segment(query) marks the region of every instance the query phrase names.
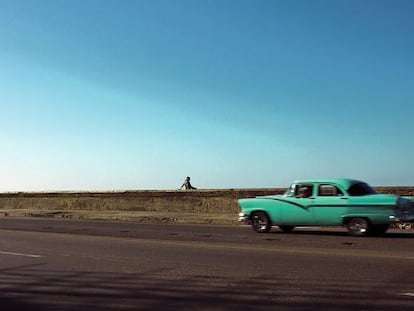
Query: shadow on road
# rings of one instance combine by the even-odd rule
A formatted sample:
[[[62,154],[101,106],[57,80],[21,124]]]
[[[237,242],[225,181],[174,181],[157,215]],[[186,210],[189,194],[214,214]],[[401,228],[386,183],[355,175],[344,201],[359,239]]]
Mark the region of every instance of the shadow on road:
[[[25,310],[36,311],[40,311],[47,310],[39,306],[32,305],[16,300],[18,299],[12,299],[4,297],[3,296],[2,298],[3,294],[0,294],[0,303],[2,310],[13,311]]]
[[[345,231],[323,230],[323,229],[319,230],[311,229],[313,230],[308,230],[304,228],[298,228],[288,233],[277,230],[269,232],[270,234],[291,235],[302,235],[325,236],[341,236],[350,237],[349,232]],[[414,232],[410,231],[401,231],[395,232],[391,231],[387,231],[386,233],[379,235],[374,236],[360,237],[363,238],[369,238],[378,237],[385,238],[414,239]]]
[[[39,266],[26,266],[0,270],[1,289],[0,300],[2,310],[29,310],[33,311],[66,310],[110,311],[129,310],[244,310],[383,310],[389,310],[402,305],[408,309],[414,307],[414,300],[393,294],[388,284],[362,282],[363,278],[356,276],[347,280],[326,279],[322,283],[320,277],[313,279],[301,279],[300,276],[282,279],[269,275],[259,275],[254,278],[229,278],[217,276],[213,277],[203,275],[183,277],[178,277],[173,270],[166,269],[141,273],[119,273],[75,272],[42,270]]]

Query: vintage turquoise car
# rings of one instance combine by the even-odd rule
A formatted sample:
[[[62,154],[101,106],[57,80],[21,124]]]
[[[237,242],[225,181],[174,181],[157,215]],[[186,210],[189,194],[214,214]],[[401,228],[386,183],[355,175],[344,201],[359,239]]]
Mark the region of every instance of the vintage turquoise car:
[[[350,234],[354,236],[360,236],[380,234],[384,233],[392,223],[401,222],[414,222],[414,200],[410,197],[403,197],[395,195],[379,194],[366,183],[358,180],[341,178],[300,180],[293,183],[283,195],[273,195],[239,199],[238,203],[240,207],[239,221],[251,224],[253,229],[259,233],[269,232],[273,225],[277,225],[282,231],[289,232],[298,226],[346,226]]]

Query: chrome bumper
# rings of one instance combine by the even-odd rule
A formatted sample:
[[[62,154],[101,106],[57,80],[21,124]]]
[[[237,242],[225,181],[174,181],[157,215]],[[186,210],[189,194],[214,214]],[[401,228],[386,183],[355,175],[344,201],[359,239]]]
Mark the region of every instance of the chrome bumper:
[[[250,220],[249,216],[243,213],[239,213],[239,217],[238,221],[241,223],[246,224],[250,224]]]
[[[390,221],[394,223],[409,223],[414,222],[414,215],[403,215],[399,217],[397,216],[389,216]]]

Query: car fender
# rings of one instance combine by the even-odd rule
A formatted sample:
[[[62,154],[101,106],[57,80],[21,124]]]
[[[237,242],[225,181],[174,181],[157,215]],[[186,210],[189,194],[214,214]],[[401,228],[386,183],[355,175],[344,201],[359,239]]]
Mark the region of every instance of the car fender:
[[[390,214],[389,215],[381,213],[382,214],[371,213],[373,214],[362,213],[364,214],[356,214],[352,213],[354,214],[347,214],[342,216],[342,223],[345,225],[350,219],[355,218],[360,218],[367,219],[370,223],[374,225],[385,224],[389,224],[391,221],[391,216],[394,216]]]
[[[246,215],[249,219],[254,212],[262,211],[266,213],[273,224],[280,222],[281,218],[281,214],[280,205],[277,201],[271,200],[264,198],[247,198],[245,199],[239,199],[238,202],[242,213]]]

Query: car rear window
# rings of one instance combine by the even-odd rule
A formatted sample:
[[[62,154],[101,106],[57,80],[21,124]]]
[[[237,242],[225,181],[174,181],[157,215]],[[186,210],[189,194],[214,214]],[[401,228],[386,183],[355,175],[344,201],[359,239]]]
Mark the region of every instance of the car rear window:
[[[349,195],[352,196],[361,196],[373,194],[376,194],[376,191],[371,188],[368,184],[364,183],[356,183],[358,184],[353,184],[348,190]]]
[[[343,196],[343,192],[338,188],[332,185],[320,185],[319,187],[318,196]]]

